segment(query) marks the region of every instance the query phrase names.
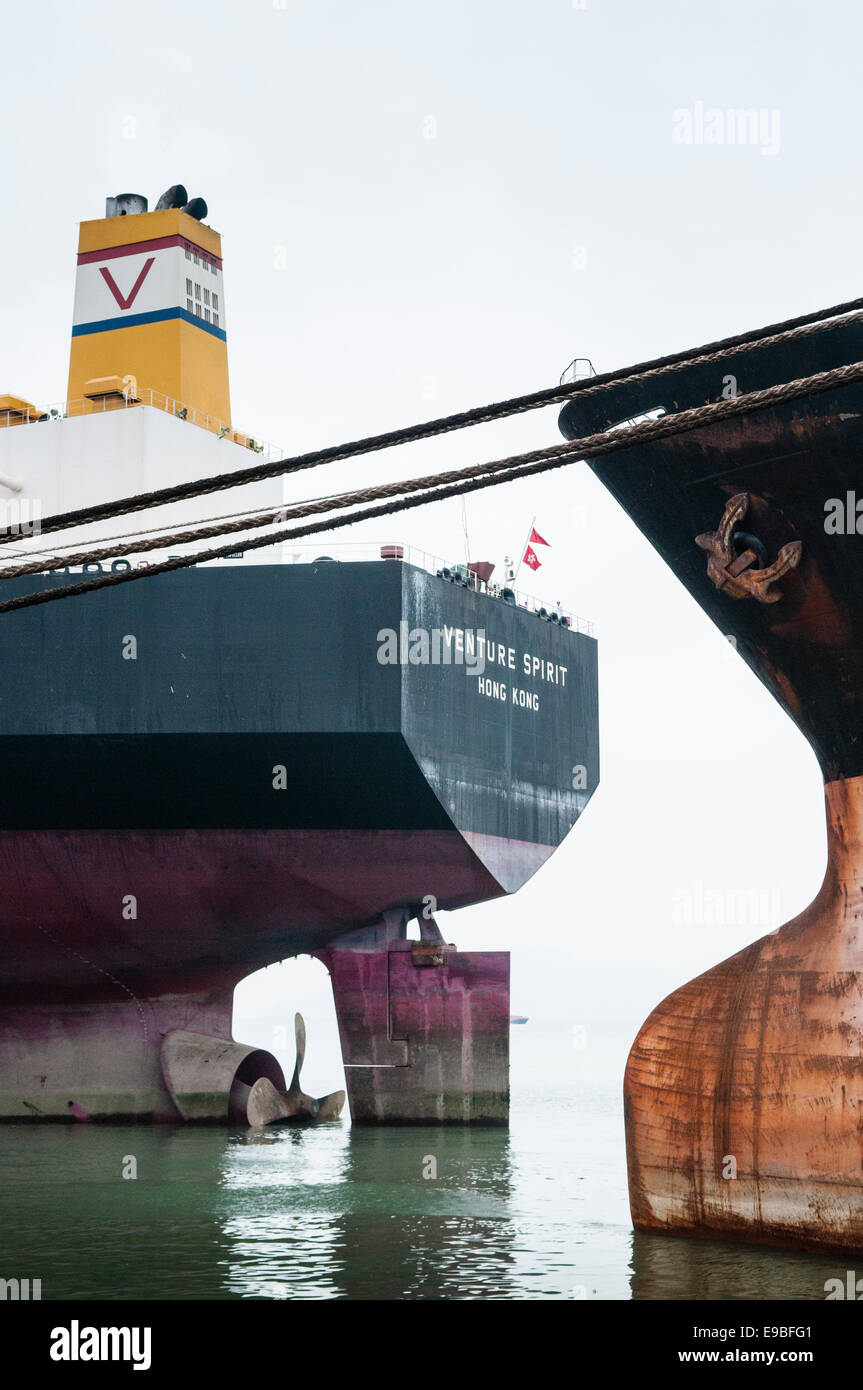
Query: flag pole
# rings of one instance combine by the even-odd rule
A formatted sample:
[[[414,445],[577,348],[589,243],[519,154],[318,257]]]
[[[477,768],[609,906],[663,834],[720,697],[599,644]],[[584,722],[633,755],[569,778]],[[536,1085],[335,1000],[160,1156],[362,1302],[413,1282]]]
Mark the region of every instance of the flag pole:
[[[532,535],[536,519],[535,515],[530,524],[528,535],[521,549],[519,562],[512,582],[514,587],[517,580],[518,574],[524,559],[524,555]]]

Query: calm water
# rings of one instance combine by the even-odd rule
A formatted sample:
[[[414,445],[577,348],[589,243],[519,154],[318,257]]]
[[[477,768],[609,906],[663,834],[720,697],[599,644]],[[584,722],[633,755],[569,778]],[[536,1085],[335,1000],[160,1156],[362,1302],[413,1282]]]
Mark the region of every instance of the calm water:
[[[511,1130],[351,1129],[348,1122],[316,1128],[285,1128],[259,1134],[178,1127],[0,1126],[1,1277],[42,1278],[42,1299],[343,1298],[372,1299],[824,1299],[824,1280],[845,1274],[842,1260],[672,1238],[633,1236],[627,1210],[619,1078],[626,1047],[624,1039],[598,1038],[586,1052],[574,1052],[569,1036],[528,1027],[513,1029],[513,1106]],[[137,1180],[122,1178],[129,1155],[137,1160]],[[438,1177],[424,1178],[432,1158]]]

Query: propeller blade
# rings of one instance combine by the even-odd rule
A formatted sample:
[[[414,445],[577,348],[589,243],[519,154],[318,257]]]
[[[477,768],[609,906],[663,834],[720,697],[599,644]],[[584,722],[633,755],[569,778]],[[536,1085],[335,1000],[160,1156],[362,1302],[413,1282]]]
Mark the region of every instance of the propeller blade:
[[[300,1084],[300,1073],[305,1057],[306,1035],[304,1021],[301,1014],[295,1013],[295,1028],[296,1062],[291,1082],[289,1088],[289,1092],[301,1095]]]
[[[296,1063],[288,1091],[280,1093],[267,1078],[259,1078],[249,1090],[247,1109],[248,1124],[256,1128],[288,1120],[309,1120],[317,1122],[338,1119],[345,1104],[346,1094],[343,1089],[317,1099],[305,1094],[300,1087],[300,1074],[305,1059],[306,1033],[303,1017],[298,1012],[295,1017]]]
[[[249,1125],[255,1128],[262,1128],[274,1122],[289,1118],[290,1111],[283,1097],[268,1078],[261,1077],[250,1087],[247,1105],[247,1118]]]
[[[346,1094],[345,1090],[339,1090],[316,1101],[317,1109],[314,1119],[319,1122],[338,1119],[346,1101]]]

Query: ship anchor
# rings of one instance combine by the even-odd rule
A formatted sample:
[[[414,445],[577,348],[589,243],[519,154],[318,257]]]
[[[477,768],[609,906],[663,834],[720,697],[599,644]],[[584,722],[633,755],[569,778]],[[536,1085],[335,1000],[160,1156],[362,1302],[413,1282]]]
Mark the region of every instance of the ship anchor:
[[[247,1119],[252,1128],[262,1128],[268,1125],[291,1120],[320,1122],[339,1118],[347,1095],[343,1089],[317,1099],[303,1093],[300,1086],[300,1072],[304,1061],[306,1037],[304,1020],[299,1012],[295,1016],[296,1062],[291,1082],[287,1091],[281,1093],[267,1077],[260,1077],[250,1089],[247,1104]]]
[[[802,541],[796,540],[784,544],[773,563],[762,568],[752,568],[756,561],[767,556],[759,541],[747,533],[737,533],[747,547],[738,554],[735,545],[735,529],[748,513],[750,498],[746,492],[730,497],[716,532],[698,535],[695,539],[697,545],[708,553],[707,572],[715,587],[735,599],[751,597],[762,603],[775,603],[781,599],[782,591],[770,587],[780,578],[798,565],[802,554]]]

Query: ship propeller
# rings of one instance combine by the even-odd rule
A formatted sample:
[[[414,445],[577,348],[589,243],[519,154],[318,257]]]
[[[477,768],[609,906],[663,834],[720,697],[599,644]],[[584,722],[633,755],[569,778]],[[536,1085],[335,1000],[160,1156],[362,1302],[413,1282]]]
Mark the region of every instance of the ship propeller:
[[[280,1092],[267,1077],[260,1077],[250,1088],[247,1103],[247,1119],[251,1127],[261,1128],[274,1123],[290,1121],[304,1121],[321,1122],[338,1118],[345,1104],[346,1094],[343,1089],[316,1099],[305,1094],[300,1087],[300,1074],[305,1056],[306,1036],[304,1020],[299,1012],[295,1016],[296,1062],[288,1091]]]

